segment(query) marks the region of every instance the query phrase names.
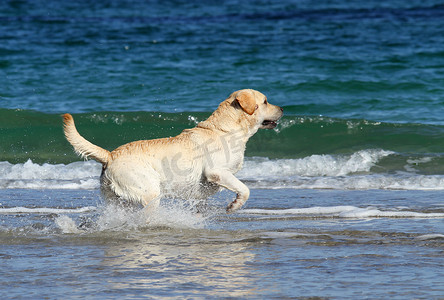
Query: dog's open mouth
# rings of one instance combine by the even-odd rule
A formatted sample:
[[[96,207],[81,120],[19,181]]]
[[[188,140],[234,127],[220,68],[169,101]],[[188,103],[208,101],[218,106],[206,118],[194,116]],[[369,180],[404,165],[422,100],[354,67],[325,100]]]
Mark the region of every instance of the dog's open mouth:
[[[261,127],[264,128],[271,129],[276,127],[277,125],[278,124],[274,121],[270,120],[264,120]]]

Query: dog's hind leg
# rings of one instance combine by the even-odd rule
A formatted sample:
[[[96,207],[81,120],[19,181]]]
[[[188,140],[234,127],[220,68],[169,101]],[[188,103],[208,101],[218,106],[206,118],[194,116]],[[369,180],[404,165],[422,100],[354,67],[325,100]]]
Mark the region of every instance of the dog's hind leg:
[[[105,170],[103,175],[108,183],[109,188],[121,199],[130,204],[140,205],[146,208],[150,211],[156,210],[159,205],[161,193],[160,186],[160,180],[159,175],[151,166],[142,164],[140,162],[136,163],[130,160],[125,160],[116,160]]]

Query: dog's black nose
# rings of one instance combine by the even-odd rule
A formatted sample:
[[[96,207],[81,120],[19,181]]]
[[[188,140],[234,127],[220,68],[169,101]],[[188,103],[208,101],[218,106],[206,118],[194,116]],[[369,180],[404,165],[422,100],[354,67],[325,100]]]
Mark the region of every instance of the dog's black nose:
[[[280,109],[283,113],[283,108],[281,107],[280,108]]]

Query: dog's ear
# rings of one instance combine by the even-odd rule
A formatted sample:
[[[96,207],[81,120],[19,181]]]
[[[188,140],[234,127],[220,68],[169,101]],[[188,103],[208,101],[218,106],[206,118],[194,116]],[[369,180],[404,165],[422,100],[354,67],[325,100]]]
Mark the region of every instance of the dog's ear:
[[[238,102],[241,107],[247,114],[252,115],[254,112],[258,107],[254,98],[252,94],[248,92],[242,91],[236,95],[236,101]]]

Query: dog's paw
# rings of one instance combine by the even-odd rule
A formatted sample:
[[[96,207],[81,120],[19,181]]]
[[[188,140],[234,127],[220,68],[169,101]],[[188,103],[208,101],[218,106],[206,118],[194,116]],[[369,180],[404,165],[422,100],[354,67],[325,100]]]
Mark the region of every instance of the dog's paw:
[[[235,200],[235,201],[232,202],[227,206],[226,211],[228,213],[232,213],[236,211],[237,210],[242,207],[242,204]]]

